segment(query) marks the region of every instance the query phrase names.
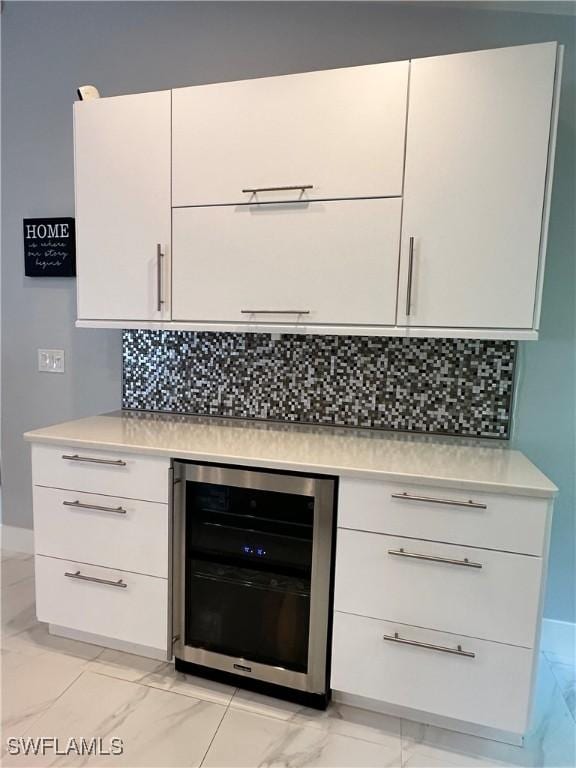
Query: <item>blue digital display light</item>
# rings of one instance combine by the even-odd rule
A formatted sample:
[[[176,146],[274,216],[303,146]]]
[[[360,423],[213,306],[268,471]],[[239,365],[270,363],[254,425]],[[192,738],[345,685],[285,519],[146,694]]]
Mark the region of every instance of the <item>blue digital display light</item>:
[[[254,547],[249,545],[243,545],[242,550],[243,554],[250,556],[263,557],[267,555],[266,551],[263,547],[259,546]]]

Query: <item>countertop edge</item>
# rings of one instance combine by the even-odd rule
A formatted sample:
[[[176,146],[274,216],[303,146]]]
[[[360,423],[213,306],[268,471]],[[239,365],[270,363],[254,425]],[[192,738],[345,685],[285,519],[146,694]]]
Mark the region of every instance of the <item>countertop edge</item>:
[[[23,437],[26,442],[69,446],[74,447],[90,447],[94,449],[117,450],[127,453],[162,456],[170,458],[233,464],[240,464],[245,466],[318,473],[366,479],[408,482],[417,485],[433,485],[458,489],[462,488],[472,490],[551,499],[557,494],[558,488],[549,480],[550,489],[524,485],[520,486],[487,481],[468,480],[418,474],[391,472],[347,467],[343,465],[333,465],[306,463],[262,457],[248,457],[239,455],[175,450],[168,448],[151,447],[125,443],[85,440],[42,434],[41,430],[25,432]]]

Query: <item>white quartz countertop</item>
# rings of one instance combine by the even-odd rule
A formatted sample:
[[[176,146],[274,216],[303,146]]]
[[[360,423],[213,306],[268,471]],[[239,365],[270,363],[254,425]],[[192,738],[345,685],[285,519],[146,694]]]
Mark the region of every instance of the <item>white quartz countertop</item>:
[[[373,430],[351,429],[127,411],[120,411],[63,423],[28,432],[23,436],[30,442],[56,444],[85,449],[103,449],[222,463],[387,480],[544,497],[554,496],[557,487],[521,453],[490,441],[391,433]]]

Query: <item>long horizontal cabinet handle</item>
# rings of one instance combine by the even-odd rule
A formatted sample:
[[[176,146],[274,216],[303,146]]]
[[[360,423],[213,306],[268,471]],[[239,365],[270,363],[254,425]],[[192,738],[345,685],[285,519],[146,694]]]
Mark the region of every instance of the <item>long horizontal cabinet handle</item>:
[[[455,648],[418,641],[401,638],[397,632],[393,635],[383,635],[384,640],[431,650],[462,656],[469,658],[475,658],[475,653],[465,650],[459,645]]]
[[[405,492],[401,493],[392,493],[391,497],[395,499],[434,503],[480,509],[487,509],[487,505],[482,503],[471,501],[473,500],[464,501],[432,497],[409,494]]]
[[[118,466],[126,466],[126,462],[120,459],[114,460],[108,459],[104,459],[89,457],[81,456],[76,454],[74,455],[62,455],[62,459],[66,460],[92,463],[109,465]]]
[[[277,186],[268,187],[252,188],[243,188],[242,191],[244,193],[250,193],[252,194],[260,192],[282,191],[286,191],[303,190],[312,189],[314,185],[310,184],[298,184],[300,185]]]
[[[464,558],[463,560],[447,558],[419,553],[407,552],[402,548],[395,550],[389,549],[388,554],[395,556],[435,562],[480,569],[484,566],[480,563],[475,562]]]
[[[65,572],[64,576],[69,578],[106,585],[119,588],[125,588],[129,585],[121,579],[117,581],[110,580],[84,575],[79,571],[74,572]]]
[[[109,512],[119,514],[126,514],[127,510],[120,506],[118,507],[111,507],[98,505],[88,504],[75,500],[77,501],[63,501],[63,505],[69,507],[77,509],[93,510],[98,511]]]
[[[307,315],[311,313],[311,310],[297,310],[291,309],[277,310],[247,309],[242,309],[240,314],[288,314]]]

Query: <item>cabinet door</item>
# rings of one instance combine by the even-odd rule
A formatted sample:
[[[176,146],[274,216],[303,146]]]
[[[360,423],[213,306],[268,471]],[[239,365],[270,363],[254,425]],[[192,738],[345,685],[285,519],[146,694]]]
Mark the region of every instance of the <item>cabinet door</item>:
[[[413,61],[411,67],[398,321],[399,325],[474,328],[533,328],[537,291],[540,245],[556,63],[557,44],[549,43],[451,55]],[[410,260],[410,244],[413,237],[413,256]]]
[[[169,319],[169,289],[171,229],[170,153],[170,90],[75,103],[75,150],[78,319],[105,319],[152,320]]]
[[[401,201],[394,199],[381,199],[285,204],[198,207],[175,209],[173,215],[174,258],[173,263],[173,318],[184,321],[355,324],[392,325],[395,314]]]
[[[402,195],[408,68],[408,62],[390,63],[183,88],[173,90],[173,205],[180,206],[294,199],[324,199]],[[253,193],[242,190],[292,186],[313,185],[310,189],[269,190]]]

